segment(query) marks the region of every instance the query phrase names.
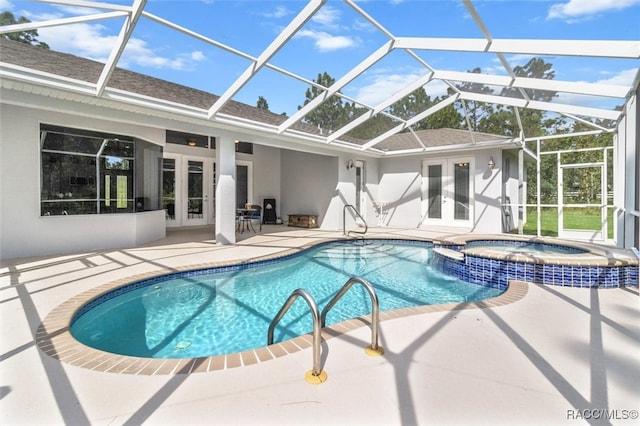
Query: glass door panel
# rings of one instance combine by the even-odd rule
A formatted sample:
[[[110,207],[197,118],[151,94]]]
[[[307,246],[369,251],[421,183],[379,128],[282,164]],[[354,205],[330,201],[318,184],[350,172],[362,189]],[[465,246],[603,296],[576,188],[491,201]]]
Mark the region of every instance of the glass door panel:
[[[162,181],[162,207],[165,211],[165,217],[168,222],[175,222],[176,218],[176,208],[175,210],[176,202],[176,160],[172,158],[163,158]]]
[[[471,226],[473,218],[473,178],[471,172],[471,157],[461,159],[446,159],[427,161],[423,162],[422,174],[422,224],[429,226]]]
[[[453,165],[453,176],[454,180],[453,185],[454,213],[454,219],[468,221],[470,217],[470,181],[469,162],[460,162]]]
[[[236,208],[244,208],[246,204],[250,202],[248,191],[248,166],[244,165],[236,165]]]
[[[427,174],[428,178],[427,187],[427,201],[428,205],[427,210],[427,217],[434,219],[442,219],[442,206],[443,200],[442,171],[443,167],[442,164],[427,165]]]
[[[201,161],[191,160],[187,160],[187,196],[185,200],[186,204],[186,221],[189,225],[202,224],[206,224],[207,221],[205,212],[206,208],[206,195],[204,181],[204,163]]]
[[[355,204],[356,202],[355,208],[365,221],[367,217],[366,214],[366,202],[365,198],[366,192],[365,187],[366,183],[365,178],[365,162],[360,160],[356,160],[355,165],[355,191],[356,189]],[[356,221],[360,226],[364,225],[359,217],[357,217]]]

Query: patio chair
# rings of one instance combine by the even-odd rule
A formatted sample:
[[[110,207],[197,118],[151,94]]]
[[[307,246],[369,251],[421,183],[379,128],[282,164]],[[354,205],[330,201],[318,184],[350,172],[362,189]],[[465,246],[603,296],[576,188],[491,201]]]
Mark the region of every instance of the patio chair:
[[[252,221],[259,221],[259,228],[262,232],[262,207],[258,205],[251,204],[249,208],[244,211],[241,217],[242,225],[242,230],[248,225],[255,233],[255,229],[253,226]]]

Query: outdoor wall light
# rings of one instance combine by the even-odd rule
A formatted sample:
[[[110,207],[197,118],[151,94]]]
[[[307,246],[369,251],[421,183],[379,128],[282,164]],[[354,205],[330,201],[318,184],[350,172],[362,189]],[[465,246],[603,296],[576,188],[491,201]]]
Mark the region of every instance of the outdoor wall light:
[[[349,159],[346,164],[347,171],[348,170],[349,170],[353,168],[354,167],[354,163],[353,160]]]
[[[488,165],[489,169],[492,170],[495,168],[495,163],[493,157],[491,156],[489,160]]]

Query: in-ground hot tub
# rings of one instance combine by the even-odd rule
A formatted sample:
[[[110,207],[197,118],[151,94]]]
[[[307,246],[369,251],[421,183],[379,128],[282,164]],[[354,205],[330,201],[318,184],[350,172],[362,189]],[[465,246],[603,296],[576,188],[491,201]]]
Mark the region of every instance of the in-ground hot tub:
[[[444,272],[470,282],[483,282],[499,288],[505,287],[510,280],[520,280],[540,284],[594,288],[616,288],[626,286],[638,286],[638,259],[631,252],[608,246],[555,239],[506,235],[478,235],[468,234],[442,239],[434,242],[433,262],[435,266]]]

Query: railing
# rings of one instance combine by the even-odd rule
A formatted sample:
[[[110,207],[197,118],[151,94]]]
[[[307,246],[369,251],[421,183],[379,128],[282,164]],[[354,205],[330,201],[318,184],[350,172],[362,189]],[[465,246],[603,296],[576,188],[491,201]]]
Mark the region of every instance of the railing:
[[[326,374],[323,374],[320,365],[321,339],[321,332],[320,319],[318,307],[314,299],[304,289],[296,289],[291,294],[285,303],[269,325],[267,343],[269,345],[273,344],[273,338],[274,330],[277,324],[282,318],[293,304],[298,297],[302,297],[307,303],[311,311],[313,320],[313,366],[310,373],[314,380],[320,382],[326,380]]]
[[[378,334],[379,312],[379,303],[377,295],[372,285],[365,279],[357,277],[353,277],[348,280],[323,309],[320,318],[320,324],[324,329],[327,314],[344,294],[355,284],[361,284],[367,291],[371,299],[372,308],[371,321],[371,326],[372,330],[371,335],[371,344],[367,349],[367,353],[373,355],[380,355],[383,353],[383,349],[378,346]]]
[[[368,230],[368,226],[365,220],[354,206],[350,204],[348,204],[343,207],[343,232],[344,236],[348,236],[350,232],[351,233],[356,233],[364,235],[367,231]],[[347,208],[351,208],[353,211],[363,223],[365,228],[364,231],[357,231],[353,230],[347,231],[346,228],[346,212]]]
[[[326,315],[348,290],[355,284],[360,284],[365,287],[371,299],[372,308],[371,321],[372,330],[371,337],[371,345],[365,349],[366,354],[374,356],[382,355],[384,351],[378,344],[379,303],[377,295],[373,287],[369,282],[362,278],[357,277],[353,277],[348,280],[323,309],[320,315],[317,304],[311,295],[304,290],[299,288],[292,292],[280,310],[273,319],[268,328],[267,345],[273,344],[275,327],[280,321],[291,307],[298,297],[302,297],[307,303],[312,314],[313,322],[313,368],[304,376],[309,383],[318,384],[323,383],[327,377],[326,372],[322,371],[320,364],[321,348],[321,329],[325,326]]]

